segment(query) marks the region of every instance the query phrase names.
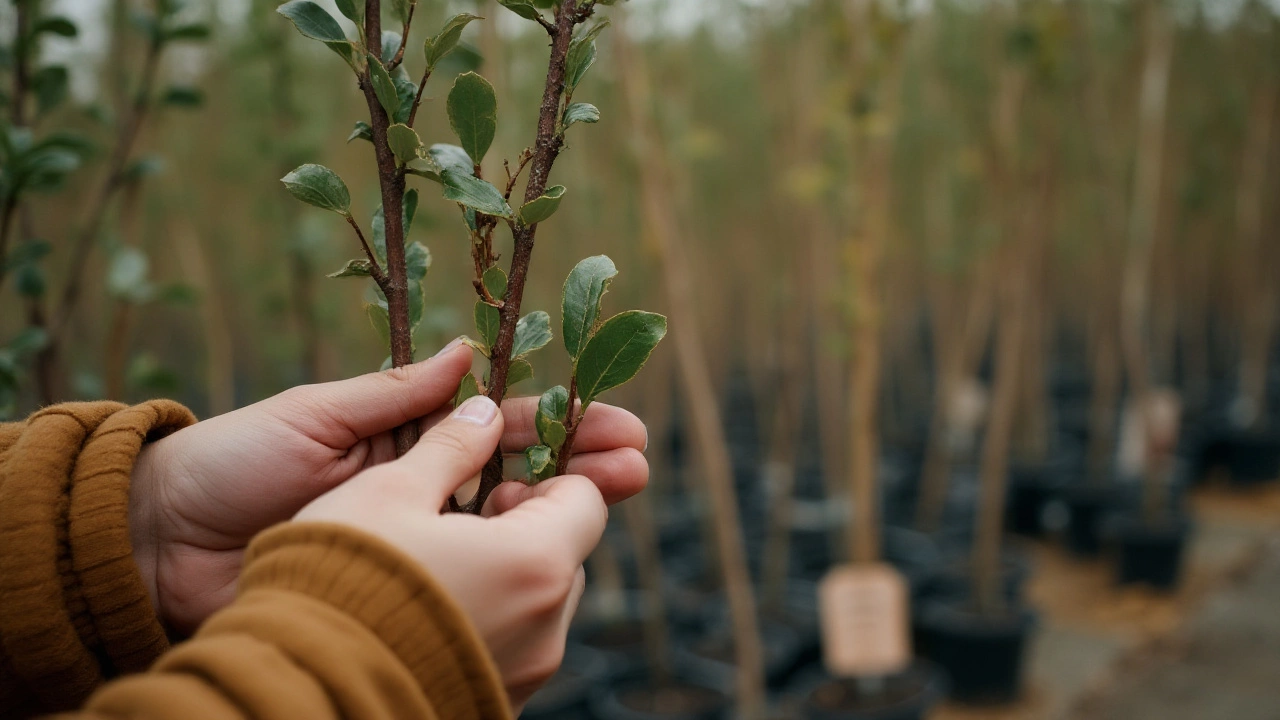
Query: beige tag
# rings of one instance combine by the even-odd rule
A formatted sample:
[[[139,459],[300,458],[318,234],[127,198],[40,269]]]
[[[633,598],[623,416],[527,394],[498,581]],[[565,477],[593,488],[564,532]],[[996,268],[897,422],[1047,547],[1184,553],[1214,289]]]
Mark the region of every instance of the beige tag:
[[[824,659],[828,672],[837,677],[882,676],[904,671],[911,662],[908,594],[906,582],[897,570],[886,564],[846,565],[833,569],[822,580],[819,587],[819,606],[823,639]]]

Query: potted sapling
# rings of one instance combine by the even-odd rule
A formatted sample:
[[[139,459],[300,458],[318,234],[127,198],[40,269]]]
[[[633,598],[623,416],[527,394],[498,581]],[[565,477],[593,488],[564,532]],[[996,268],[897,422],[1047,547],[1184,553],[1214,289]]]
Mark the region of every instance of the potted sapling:
[[[882,374],[884,300],[881,282],[884,248],[896,231],[892,215],[893,152],[895,133],[877,129],[870,121],[873,114],[893,129],[899,115],[907,26],[878,6],[865,2],[854,7],[849,26],[861,29],[850,48],[855,93],[864,101],[856,103],[851,150],[861,174],[852,185],[855,228],[848,249],[854,293],[850,310],[853,351],[849,388],[850,422],[848,479],[850,487],[849,564],[833,568],[818,585],[824,664],[831,677],[821,681],[804,696],[804,715],[814,720],[841,718],[874,718],[918,720],[927,716],[942,694],[942,678],[931,663],[912,661],[910,634],[910,597],[906,580],[896,568],[882,561],[881,499],[877,474],[880,456],[879,403]]]
[[[1123,436],[1121,456],[1131,456],[1128,465],[1142,475],[1140,510],[1135,517],[1123,518],[1117,525],[1119,583],[1143,583],[1168,590],[1177,584],[1185,545],[1190,532],[1190,522],[1171,502],[1171,468],[1181,407],[1175,392],[1152,387],[1145,330],[1148,312],[1148,294],[1160,196],[1168,90],[1176,30],[1173,18],[1162,4],[1153,2],[1144,4],[1144,54],[1138,118],[1137,148],[1129,222],[1129,238],[1122,288],[1121,313],[1121,344],[1130,395],[1129,430],[1131,452],[1125,453]]]
[[[942,666],[950,676],[950,696],[958,701],[979,703],[1006,702],[1020,695],[1024,653],[1035,616],[1018,599],[1019,579],[1004,554],[1002,540],[1009,475],[1009,458],[1017,416],[1029,279],[1020,271],[1039,239],[1027,224],[1027,215],[1000,204],[994,207],[1004,238],[993,259],[997,272],[993,275],[997,297],[996,338],[992,400],[981,450],[976,528],[968,565],[969,580],[924,603],[917,617],[917,639],[925,655]],[[993,161],[990,169],[995,195],[1009,199],[1022,193],[1017,174],[1016,140],[1027,77],[1026,65],[1015,61],[1001,67],[994,102],[995,127]],[[1045,204],[1052,195],[1039,187],[1026,200]]]

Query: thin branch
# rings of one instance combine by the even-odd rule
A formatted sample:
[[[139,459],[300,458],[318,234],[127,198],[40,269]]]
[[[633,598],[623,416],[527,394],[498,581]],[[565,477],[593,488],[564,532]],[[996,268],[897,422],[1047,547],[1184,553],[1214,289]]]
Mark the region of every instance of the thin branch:
[[[28,88],[28,48],[25,41],[28,28],[28,8],[26,3],[18,2],[16,6],[15,29],[15,43],[16,57],[14,63],[14,72],[11,105],[11,119],[15,127],[22,127],[26,125],[25,111]],[[0,287],[8,272],[7,255],[9,241],[18,203],[18,193],[16,188],[10,188],[0,218]]]
[[[384,270],[380,265],[374,252],[368,243],[359,225],[352,216],[346,215],[345,217],[348,223],[354,230],[371,265],[371,269],[370,273],[372,278],[385,292],[386,276]]]
[[[415,2],[410,5],[408,14],[402,28],[401,42],[396,54],[388,65],[386,69],[390,72],[394,71],[403,61],[405,51],[411,25],[416,8],[417,3]]]
[[[529,202],[541,196],[545,191],[550,173],[563,146],[563,137],[560,133],[559,112],[565,88],[566,61],[574,27],[591,14],[581,13],[576,0],[566,0],[556,9],[554,29],[547,30],[553,38],[542,102],[540,106],[537,135],[529,178],[525,191],[525,201]],[[522,226],[512,222],[514,247],[508,280],[508,290],[497,337],[491,353],[489,398],[500,405],[505,395],[516,326],[519,320],[523,294],[536,237],[536,226]],[[463,510],[475,514],[480,513],[488,497],[504,480],[503,457],[499,447],[485,466],[476,495]],[[593,3],[583,8],[595,7]]]
[[[565,422],[566,438],[558,453],[556,475],[560,476],[566,474],[569,461],[572,456],[572,449],[580,423],[585,414],[585,407],[578,411],[577,406],[577,397],[576,376],[573,376],[570,382]]]
[[[518,165],[515,174],[512,175],[505,161],[503,165],[507,167],[508,183],[503,197],[509,202],[512,194],[520,176],[533,157],[533,153],[529,149],[525,149],[520,155]]]
[[[158,39],[150,42],[144,62],[142,77],[131,115],[121,127],[107,170],[107,174],[89,214],[88,219],[77,238],[71,253],[71,267],[64,283],[61,300],[52,323],[52,344],[56,344],[68,325],[78,302],[89,253],[105,219],[110,200],[124,185],[123,172],[147,114],[163,45]]]
[[[427,68],[425,71],[414,100],[406,123],[410,128],[414,127],[417,113],[424,96],[425,87],[433,72],[431,68]]]

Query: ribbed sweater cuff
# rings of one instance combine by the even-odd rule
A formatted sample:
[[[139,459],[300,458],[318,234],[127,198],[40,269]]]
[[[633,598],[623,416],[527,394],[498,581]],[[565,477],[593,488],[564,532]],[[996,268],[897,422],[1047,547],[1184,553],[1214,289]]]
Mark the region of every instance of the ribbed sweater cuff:
[[[318,523],[286,523],[260,534],[248,548],[239,587],[240,594],[256,589],[276,589],[303,593],[334,606],[369,628],[410,670],[441,718],[488,720],[510,717],[509,705],[495,666],[471,623],[442,588],[396,548],[375,537],[344,526]]]
[[[0,458],[0,561],[0,633],[6,670],[21,679],[23,687],[47,710],[75,707],[110,674],[143,669],[168,646],[131,553],[128,526],[128,489],[133,463],[143,442],[193,423],[195,418],[178,404],[160,401],[129,408],[115,402],[71,403],[49,407],[31,416]]]

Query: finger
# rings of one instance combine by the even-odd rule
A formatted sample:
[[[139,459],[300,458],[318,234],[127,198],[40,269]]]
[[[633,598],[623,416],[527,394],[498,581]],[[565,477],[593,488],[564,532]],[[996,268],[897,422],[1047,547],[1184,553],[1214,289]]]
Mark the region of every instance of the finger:
[[[480,472],[495,450],[502,432],[503,420],[497,406],[485,396],[477,396],[468,400],[424,435],[414,447],[400,459],[388,465],[388,476],[411,484],[415,492],[434,507],[439,507],[464,484]]]
[[[646,449],[648,441],[645,425],[639,418],[625,409],[601,403],[593,403],[588,408],[576,435],[574,447],[575,452],[585,453],[624,447],[630,447],[642,452]],[[503,403],[503,410],[507,423],[506,430],[502,442],[504,452],[519,452],[530,446],[540,444],[534,421],[539,399],[535,396],[509,400]]]
[[[433,412],[455,396],[461,378],[470,370],[472,352],[456,340],[434,357],[405,367],[365,375],[347,380],[299,387],[264,402],[266,409],[319,442],[334,448],[349,448],[361,440],[392,429]]]
[[[613,505],[632,497],[645,489],[649,479],[649,467],[646,457],[639,451],[629,446],[601,452],[595,452],[575,455],[570,460],[567,467],[567,473],[587,477],[596,485],[608,505]]]
[[[600,542],[607,522],[608,509],[597,487],[587,477],[568,475],[545,481],[529,489],[531,496],[493,521],[515,530],[516,536],[527,542],[528,538],[538,538],[548,548],[562,549],[568,553],[574,564],[581,565]]]
[[[607,451],[576,455],[569,462],[568,473],[585,476],[596,485],[608,505],[614,505],[632,497],[645,489],[649,478],[649,467],[645,456],[633,448],[621,448]],[[484,515],[488,517],[503,514],[523,502],[534,497],[533,488],[521,482],[507,482],[499,486],[492,494],[484,509]],[[519,461],[519,456],[509,456],[508,461]]]

